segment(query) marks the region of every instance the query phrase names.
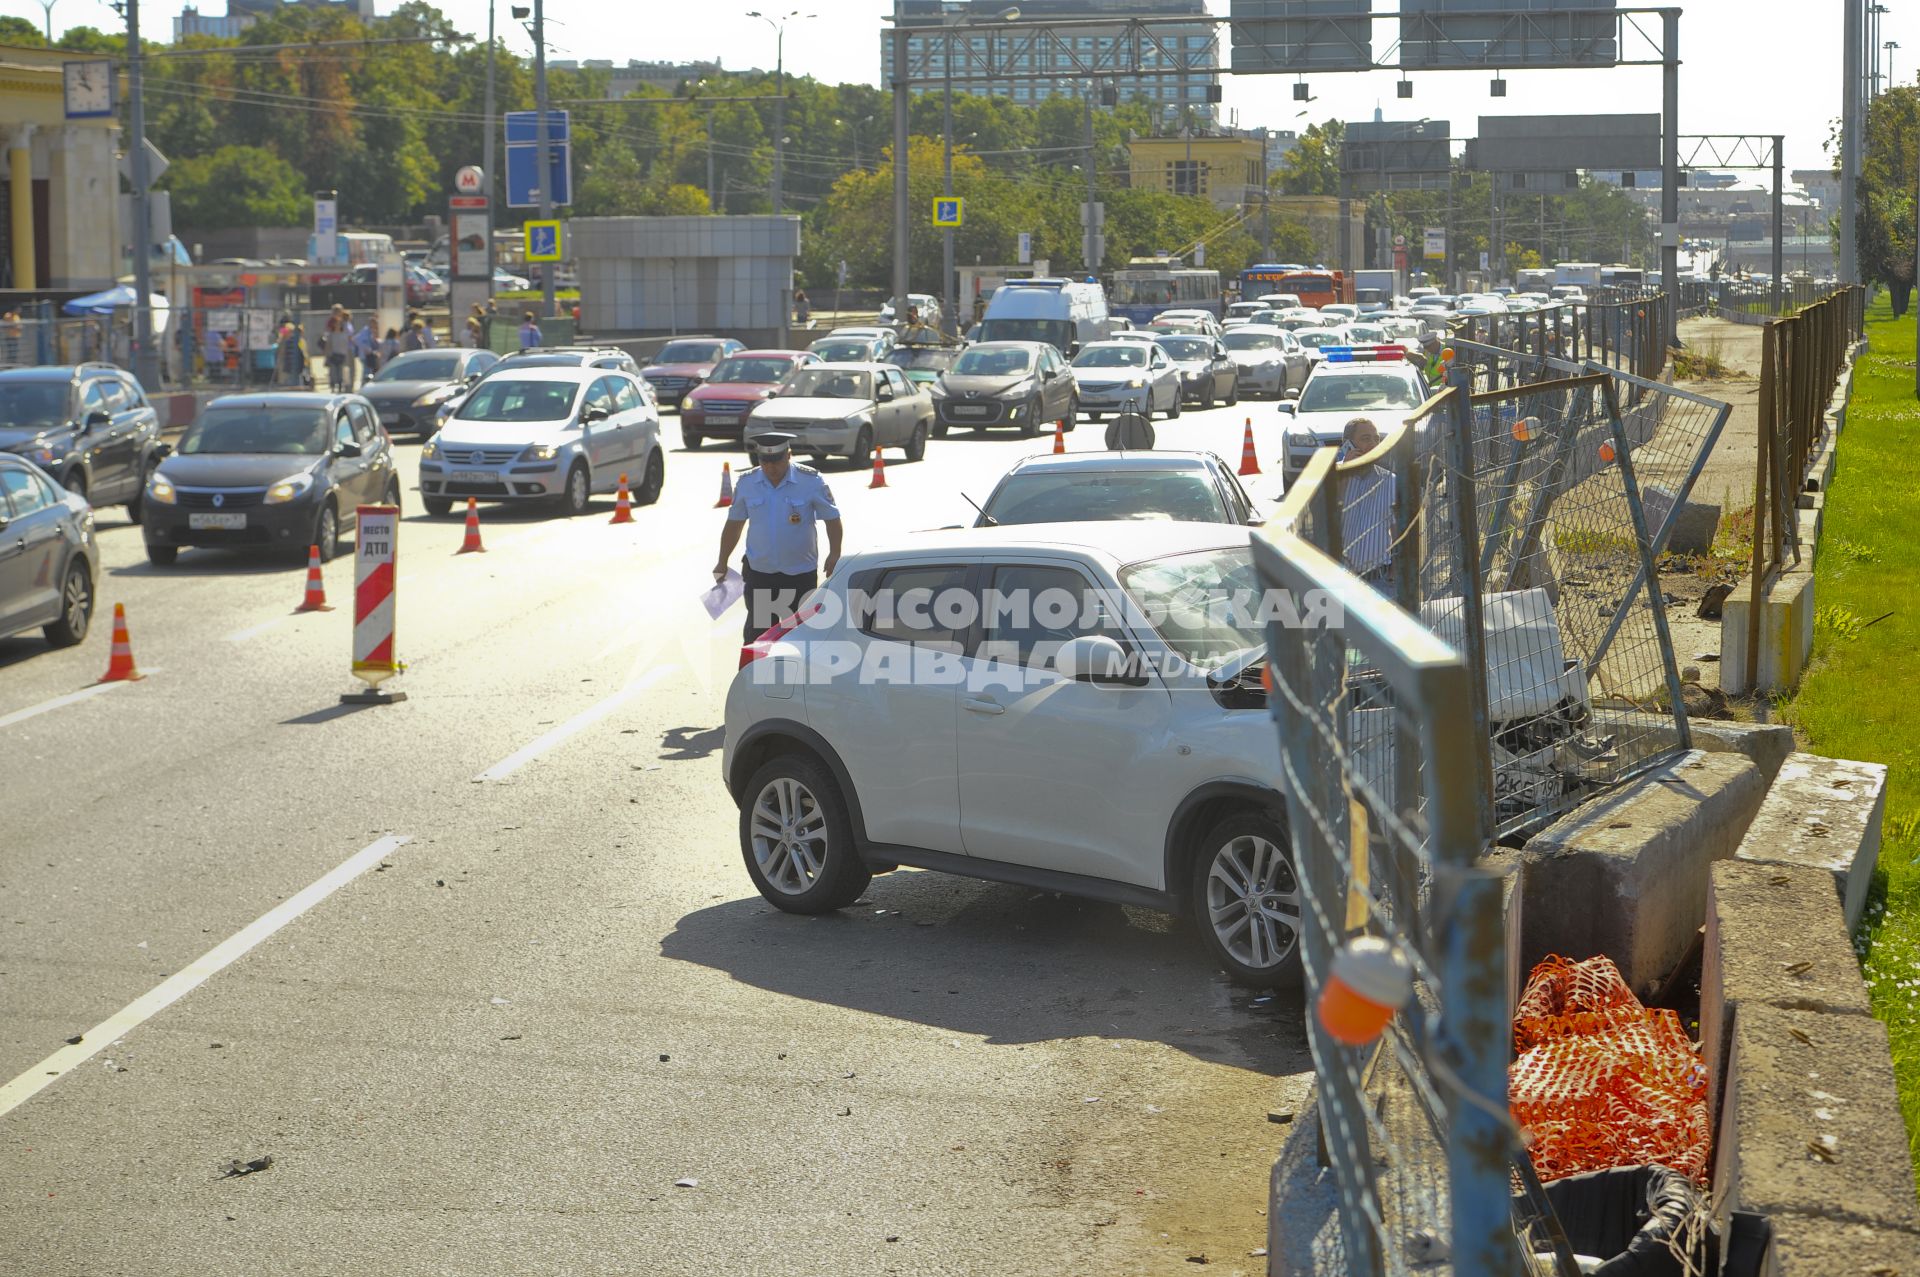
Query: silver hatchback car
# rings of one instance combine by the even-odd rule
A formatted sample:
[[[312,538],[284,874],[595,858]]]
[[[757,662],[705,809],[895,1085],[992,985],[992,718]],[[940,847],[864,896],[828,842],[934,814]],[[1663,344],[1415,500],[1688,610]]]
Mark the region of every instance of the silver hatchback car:
[[[38,626],[55,647],[82,643],[90,626],[100,565],[92,510],[84,498],[66,491],[29,461],[0,454],[0,639]]]

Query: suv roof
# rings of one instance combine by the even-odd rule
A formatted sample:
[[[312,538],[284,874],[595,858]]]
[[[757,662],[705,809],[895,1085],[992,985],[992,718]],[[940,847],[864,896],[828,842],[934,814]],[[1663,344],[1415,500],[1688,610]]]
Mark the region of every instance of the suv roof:
[[[123,373],[122,369],[110,363],[93,361],[72,365],[43,365],[0,369],[0,379],[23,381],[65,381],[84,376],[94,376]]]

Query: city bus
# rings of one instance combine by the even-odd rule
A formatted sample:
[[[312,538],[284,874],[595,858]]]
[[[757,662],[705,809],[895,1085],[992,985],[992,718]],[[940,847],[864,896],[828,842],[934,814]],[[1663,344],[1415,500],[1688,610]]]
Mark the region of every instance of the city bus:
[[[1305,307],[1317,310],[1333,303],[1353,303],[1355,299],[1354,279],[1340,271],[1302,270],[1280,276],[1269,291],[1275,293],[1286,293],[1296,295]]]
[[[1264,295],[1285,291],[1277,286],[1281,279],[1306,269],[1303,265],[1290,263],[1263,263],[1248,267],[1241,272],[1239,278],[1241,300],[1252,301]]]
[[[1110,313],[1125,318],[1136,325],[1145,325],[1161,312],[1171,309],[1196,309],[1206,311],[1219,318],[1223,310],[1220,275],[1217,270],[1187,267],[1177,258],[1132,258],[1128,266],[1113,272],[1108,299]]]

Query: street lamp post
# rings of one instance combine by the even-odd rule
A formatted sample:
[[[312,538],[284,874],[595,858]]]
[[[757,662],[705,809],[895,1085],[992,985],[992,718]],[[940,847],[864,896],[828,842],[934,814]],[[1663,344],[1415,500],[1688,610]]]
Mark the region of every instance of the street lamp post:
[[[489,226],[491,226],[492,195],[496,179],[495,166],[495,16],[496,0],[489,0],[489,7],[484,100],[484,126],[482,167],[489,200]],[[489,242],[487,253],[490,282],[493,247]]]
[[[943,33],[943,194],[949,198],[953,197],[953,51],[954,27],[968,25],[973,21],[972,16],[962,16],[957,21],[949,20]],[[941,295],[943,311],[943,328],[951,334],[958,331],[954,228],[943,227],[943,269]],[[1021,11],[1016,7],[1008,7],[995,14],[996,21],[1012,21],[1018,19]],[[903,319],[903,313],[896,310],[896,318]]]
[[[538,184],[538,210],[541,220],[550,220],[553,212],[551,149],[548,114],[549,106],[544,25],[544,0],[533,0],[533,37],[535,57],[535,84],[537,124],[536,177]],[[541,265],[543,305],[543,315],[552,316],[555,312],[555,272],[553,263],[543,261]],[[489,246],[489,265],[491,265],[491,246]]]
[[[1893,51],[1900,47],[1899,42],[1892,40],[1883,42],[1883,47],[1886,52],[1886,81],[1889,88],[1893,87],[1895,81],[1894,74]]]
[[[756,18],[768,24],[776,32],[775,110],[775,127],[773,169],[770,192],[772,213],[779,214],[782,210],[784,170],[785,115],[784,66],[784,28],[793,19],[807,20],[819,15],[793,10],[776,18],[756,10],[747,12],[745,16]]]

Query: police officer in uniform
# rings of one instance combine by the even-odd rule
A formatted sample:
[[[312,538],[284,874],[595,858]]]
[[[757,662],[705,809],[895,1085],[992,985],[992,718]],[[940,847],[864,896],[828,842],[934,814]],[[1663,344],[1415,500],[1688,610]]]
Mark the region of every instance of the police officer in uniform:
[[[806,595],[817,587],[820,577],[816,522],[824,522],[829,543],[823,570],[830,576],[841,556],[842,519],[826,482],[817,470],[791,461],[793,434],[765,431],[746,440],[758,468],[740,477],[722,534],[714,579],[722,579],[744,532],[746,545],[743,567],[747,616],[743,638],[750,643],[768,628],[793,615]]]

